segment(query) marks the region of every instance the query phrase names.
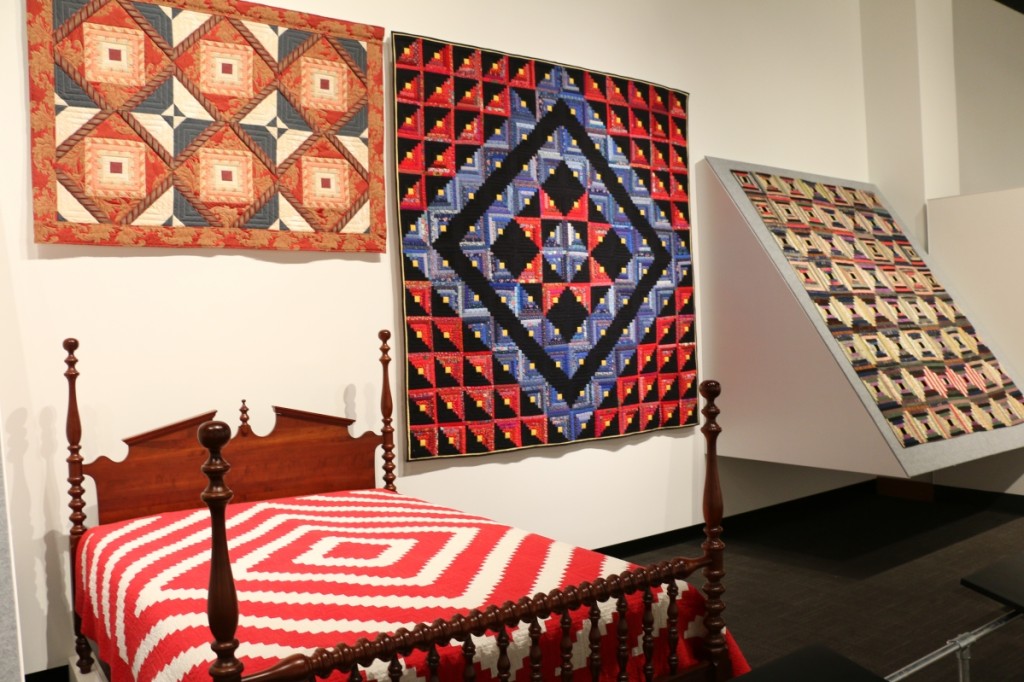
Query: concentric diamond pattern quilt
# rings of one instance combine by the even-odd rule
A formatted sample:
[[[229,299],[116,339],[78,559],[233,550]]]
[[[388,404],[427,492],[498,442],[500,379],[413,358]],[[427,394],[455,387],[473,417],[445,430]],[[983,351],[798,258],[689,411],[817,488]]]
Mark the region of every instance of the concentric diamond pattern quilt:
[[[227,526],[240,610],[238,655],[250,675],[289,655],[366,638],[502,603],[629,569],[625,562],[458,511],[382,490],[361,490],[228,506]],[[102,658],[111,665],[111,679],[163,682],[210,680],[207,669],[214,658],[205,608],[209,575],[209,511],[201,510],[170,513],[91,528],[79,543],[76,595],[85,633],[97,643]],[[678,600],[680,666],[692,663],[705,605],[699,591],[681,582]],[[643,594],[638,590],[629,600],[630,680],[643,677],[642,628]],[[587,666],[589,622],[584,608],[572,616],[573,662],[578,679],[591,679]],[[476,680],[497,680],[498,642],[490,635],[476,638]],[[559,616],[555,615],[543,624],[541,645],[549,662],[544,680],[559,679]],[[668,594],[658,589],[654,594],[656,665],[666,666]],[[510,631],[513,681],[530,679],[529,665],[523,665],[531,643],[526,624]],[[441,649],[441,679],[463,679],[462,649],[458,645]],[[402,660],[404,679],[428,679],[426,652],[415,652]],[[614,599],[601,604],[602,628],[614,631],[619,619]],[[387,663],[376,662],[364,679],[389,680]],[[616,661],[617,641],[611,636],[601,658]],[[329,676],[332,682],[352,679],[347,671]],[[614,680],[614,665],[607,665],[603,680]]]
[[[693,281],[689,225],[686,94],[650,83],[528,58],[409,35],[393,35],[398,198],[405,297],[410,458],[476,454],[623,435],[694,423],[696,398]]]
[[[28,0],[33,142],[35,233],[36,241],[88,244],[384,251],[385,238],[382,167],[381,44],[383,29],[230,0]]]

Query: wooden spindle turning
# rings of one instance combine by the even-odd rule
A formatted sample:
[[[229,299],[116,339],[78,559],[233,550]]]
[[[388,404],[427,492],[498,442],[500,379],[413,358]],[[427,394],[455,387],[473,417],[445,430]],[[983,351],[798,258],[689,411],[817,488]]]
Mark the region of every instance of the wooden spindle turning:
[[[466,634],[462,649],[464,661],[464,665],[463,678],[466,682],[470,682],[476,679],[476,674],[474,664],[474,659],[476,652],[476,647],[470,634]]]
[[[643,670],[645,679],[649,682],[654,679],[654,638],[653,593],[649,582],[644,586],[643,599],[642,633],[642,648],[644,656],[644,661]]]
[[[429,680],[432,682],[439,680],[440,656],[436,643],[431,642],[428,652],[427,657],[429,676]]]
[[[724,620],[721,615],[725,608],[722,598],[725,589],[722,583],[724,576],[724,543],[721,539],[724,508],[717,459],[717,441],[722,429],[716,420],[721,412],[715,402],[722,390],[718,381],[706,380],[700,384],[700,393],[707,402],[701,411],[706,420],[700,429],[706,440],[706,466],[703,508],[706,540],[701,546],[709,562],[702,572],[706,580],[702,588],[706,598],[706,610],[704,621],[706,632],[704,644],[715,670],[715,680],[724,680],[730,675],[724,632]]]
[[[510,678],[511,662],[508,653],[510,642],[507,627],[501,626],[498,631],[496,639],[499,652],[499,656],[497,662],[498,678],[500,682],[507,682]]]
[[[251,435],[252,431],[249,422],[249,408],[247,407],[246,400],[242,398],[240,409],[239,407],[240,419],[240,424],[237,435],[243,437]]]
[[[537,617],[533,616],[530,620],[528,632],[529,632],[531,644],[529,652],[530,670],[530,678],[531,682],[540,682],[542,679],[542,650],[540,644],[542,629]]]
[[[590,631],[588,636],[589,650],[588,664],[591,672],[591,677],[593,682],[599,682],[602,670],[601,649],[600,619],[601,615],[599,604],[596,600],[593,600],[589,608],[589,615]]]
[[[616,601],[616,610],[618,617],[616,632],[618,672],[617,682],[629,682],[628,671],[628,663],[630,655],[630,650],[628,638],[629,634],[629,627],[627,615],[628,611],[628,603],[625,596],[619,596]]]
[[[64,361],[67,367],[65,374],[68,386],[68,401],[66,421],[66,434],[69,454],[67,460],[70,503],[69,501],[71,528],[69,538],[71,565],[72,604],[75,604],[77,565],[77,548],[80,540],[86,529],[85,524],[86,519],[83,482],[84,478],[83,463],[84,459],[81,454],[81,437],[82,431],[80,415],[77,399],[76,384],[79,373],[77,369],[78,358],[73,354],[79,347],[78,339],[68,338],[62,344],[67,355]],[[89,673],[94,662],[92,657],[91,648],[81,629],[81,616],[72,608],[75,639],[75,649],[78,657],[76,665],[82,673]]]
[[[569,607],[565,606],[560,619],[561,635],[560,645],[561,663],[561,679],[565,682],[571,682],[573,678],[572,649],[572,622]]]
[[[675,580],[673,578],[668,584],[666,589],[669,599],[667,610],[667,621],[668,659],[669,670],[670,674],[675,674],[678,668],[679,657],[678,656],[678,649],[679,635],[678,628],[679,612],[677,600],[679,590]]]
[[[394,463],[395,456],[394,451],[394,429],[392,425],[393,402],[389,377],[389,366],[391,359],[388,354],[390,347],[387,343],[391,336],[391,332],[387,330],[381,330],[378,334],[381,344],[380,349],[381,353],[380,362],[382,366],[382,377],[381,410],[383,426],[382,431],[383,464],[385,489],[393,491],[397,491],[395,484],[396,477],[394,473],[396,467]]]
[[[209,482],[201,497],[210,510],[212,539],[210,577],[207,608],[209,625],[215,641],[210,645],[218,658],[209,668],[210,675],[215,681],[240,682],[243,666],[234,653],[238,646],[238,641],[235,637],[239,618],[237,596],[233,579],[226,534],[226,508],[233,494],[223,479],[230,469],[230,464],[222,458],[221,451],[230,439],[231,433],[227,424],[217,421],[208,421],[199,426],[198,437],[200,442],[210,455],[201,467]]]

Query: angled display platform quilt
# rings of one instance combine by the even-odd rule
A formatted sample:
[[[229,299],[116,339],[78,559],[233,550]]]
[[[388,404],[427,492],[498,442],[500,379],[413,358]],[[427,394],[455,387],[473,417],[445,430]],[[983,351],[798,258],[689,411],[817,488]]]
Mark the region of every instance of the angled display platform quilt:
[[[365,251],[384,252],[386,235],[382,169],[382,29],[234,0],[28,0],[28,19],[35,230],[36,242],[109,245]]]
[[[410,458],[477,454],[636,433],[694,423],[697,387],[688,192],[686,94],[646,82],[488,50],[409,35],[393,35],[398,203],[405,290]]]
[[[873,185],[757,165],[711,158],[707,159],[746,222],[799,301],[909,476],[1024,445],[1024,395],[978,332],[928,263],[925,256]]]

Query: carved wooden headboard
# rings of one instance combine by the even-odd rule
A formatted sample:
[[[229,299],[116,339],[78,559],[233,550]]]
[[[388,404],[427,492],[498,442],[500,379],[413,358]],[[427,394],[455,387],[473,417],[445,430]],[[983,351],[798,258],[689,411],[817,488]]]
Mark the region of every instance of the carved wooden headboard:
[[[395,490],[394,443],[392,421],[393,406],[388,372],[390,331],[379,332],[382,372],[381,412],[382,426],[380,432],[369,431],[355,438],[348,431],[354,420],[275,406],[276,423],[270,435],[257,436],[248,425],[248,409],[242,400],[239,428],[223,452],[233,466],[232,476],[236,503],[332,491],[374,488],[378,446],[383,448],[384,487]],[[215,416],[215,410],[126,439],[129,450],[125,460],[116,462],[102,456],[87,465],[80,453],[81,426],[76,393],[78,340],[68,339],[64,342],[69,390],[68,419],[70,506],[80,514],[84,475],[92,476],[97,494],[99,523],[106,523],[175,510],[203,507],[196,481],[202,481],[200,469],[207,453],[197,440],[197,427]],[[84,518],[72,514],[73,532],[83,526]]]

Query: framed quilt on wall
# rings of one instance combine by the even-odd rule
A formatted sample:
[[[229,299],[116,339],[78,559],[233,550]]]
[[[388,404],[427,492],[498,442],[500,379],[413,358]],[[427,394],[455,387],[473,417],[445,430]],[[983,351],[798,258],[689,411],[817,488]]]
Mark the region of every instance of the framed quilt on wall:
[[[382,29],[232,0],[27,0],[35,226],[35,241],[42,243],[384,252],[386,233],[383,192]]]
[[[710,158],[706,159],[742,217],[810,319],[903,469],[910,476],[1024,446],[1024,395],[963,311],[963,300],[957,301],[928,262],[925,253],[907,231],[874,185],[741,162]]]
[[[393,33],[398,208],[404,278],[410,459],[469,455],[639,433],[695,423],[697,381],[688,192],[686,93],[638,80],[417,36]]]

